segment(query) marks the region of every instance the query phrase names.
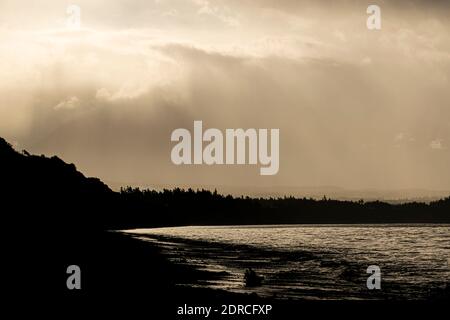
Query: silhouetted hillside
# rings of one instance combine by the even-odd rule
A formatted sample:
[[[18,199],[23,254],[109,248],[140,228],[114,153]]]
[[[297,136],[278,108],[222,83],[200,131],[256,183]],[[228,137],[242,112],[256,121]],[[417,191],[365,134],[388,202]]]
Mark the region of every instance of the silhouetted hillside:
[[[76,170],[75,165],[66,163],[56,156],[49,158],[42,156],[29,155],[26,151],[18,154],[4,139],[0,138],[0,170],[1,180],[0,193],[2,197],[1,206],[7,209],[5,215],[11,219],[10,223],[23,227],[23,225],[31,222],[36,226],[45,227],[99,227],[105,223],[103,215],[109,201],[114,201],[114,194],[109,187],[96,178],[87,178]]]
[[[127,187],[118,192],[114,192],[98,179],[86,177],[76,170],[75,165],[66,163],[57,157],[50,157],[29,155],[26,151],[18,153],[4,140],[0,138],[0,162],[2,207],[11,209],[6,216],[19,225],[31,221],[42,228],[58,228],[73,229],[73,231],[175,225],[204,224],[255,224],[308,223],[439,223],[450,222],[450,197],[428,204],[422,203],[390,204],[378,201],[367,202],[361,201],[339,201],[327,199],[318,200],[289,197],[273,199],[225,196],[205,190],[180,189],[157,191]]]

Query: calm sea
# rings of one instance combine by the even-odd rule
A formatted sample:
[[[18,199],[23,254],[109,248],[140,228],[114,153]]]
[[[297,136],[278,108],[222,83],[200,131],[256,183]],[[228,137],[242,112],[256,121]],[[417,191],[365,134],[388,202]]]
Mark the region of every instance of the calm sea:
[[[254,292],[263,296],[276,296],[280,298],[317,299],[432,299],[440,294],[445,286],[449,286],[450,266],[450,225],[273,225],[269,226],[201,226],[127,230],[135,236],[160,246],[169,259],[175,263],[191,265],[196,268],[212,272],[215,276],[188,285],[223,289],[235,292]],[[381,290],[368,290],[366,283],[368,276],[367,267],[372,265],[379,266],[381,271]],[[264,278],[262,286],[254,288],[248,288],[243,285],[243,274],[247,268],[251,268]]]

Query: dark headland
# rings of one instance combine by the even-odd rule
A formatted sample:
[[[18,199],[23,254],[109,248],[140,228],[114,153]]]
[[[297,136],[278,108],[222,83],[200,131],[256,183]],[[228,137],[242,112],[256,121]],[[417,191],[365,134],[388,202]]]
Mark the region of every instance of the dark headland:
[[[100,303],[100,297],[105,298],[109,309],[120,308],[126,301],[141,306],[149,306],[160,311],[169,310],[166,319],[175,315],[175,306],[179,303],[227,303],[235,301],[242,303],[268,303],[265,299],[250,295],[237,295],[224,292],[179,287],[174,284],[215,275],[199,275],[202,271],[171,264],[160,253],[158,248],[116,232],[111,231],[124,229],[190,225],[340,223],[450,223],[450,197],[429,203],[390,204],[378,201],[342,201],[327,199],[318,200],[292,197],[262,199],[225,196],[206,190],[179,189],[156,191],[127,187],[118,192],[113,191],[99,179],[86,177],[76,169],[75,164],[68,164],[56,156],[51,157],[32,155],[25,151],[18,152],[4,139],[0,138],[0,201],[5,250],[3,264],[5,268],[6,287],[10,296],[19,299],[63,299],[68,303]],[[72,264],[80,265],[83,274],[82,291],[69,291],[66,287],[66,267]]]

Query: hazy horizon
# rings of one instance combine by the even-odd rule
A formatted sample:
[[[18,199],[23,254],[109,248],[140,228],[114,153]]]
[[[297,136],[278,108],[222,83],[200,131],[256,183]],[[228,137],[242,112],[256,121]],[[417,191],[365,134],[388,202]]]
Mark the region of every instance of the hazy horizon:
[[[113,190],[118,191],[122,188],[130,187],[160,191],[167,189],[171,190],[175,188],[186,189],[216,191],[220,194],[225,195],[231,195],[235,197],[247,196],[257,198],[284,197],[288,197],[321,199],[325,197],[329,199],[356,201],[361,200],[369,201],[378,200],[392,202],[404,202],[417,201],[428,202],[442,199],[450,196],[450,190],[409,189],[349,189],[336,186],[286,186],[264,187],[252,185],[242,185],[238,186],[228,185],[178,185],[156,184],[128,183],[117,183],[109,181],[104,181]]]
[[[72,2],[47,0],[35,4],[24,1],[0,1],[0,123],[0,135],[12,143],[17,150],[25,149],[34,154],[59,155],[64,161],[74,163],[85,175],[124,185],[215,186],[251,187],[276,190],[288,186],[295,188],[333,186],[347,190],[450,190],[450,2],[417,0],[380,1],[382,30],[366,29],[367,7],[372,1],[341,0],[331,3],[327,1],[281,0],[244,1],[230,0],[133,0],[129,1],[81,0],[75,3],[81,10],[81,28],[67,29],[67,6]],[[260,177],[258,166],[175,166],[170,159],[170,133],[179,127],[192,130],[194,120],[202,120],[205,128],[280,128],[280,165],[278,175]]]

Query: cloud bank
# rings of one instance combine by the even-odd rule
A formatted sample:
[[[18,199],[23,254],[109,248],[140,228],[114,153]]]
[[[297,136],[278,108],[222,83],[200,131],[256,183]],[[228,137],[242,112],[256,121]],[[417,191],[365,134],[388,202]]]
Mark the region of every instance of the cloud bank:
[[[413,188],[450,189],[450,152],[447,147],[450,140],[450,27],[448,17],[450,7],[447,1],[412,1],[380,2],[383,22],[380,32],[366,29],[366,3],[355,1],[258,1],[169,0],[165,1],[118,1],[112,4],[106,1],[79,1],[81,12],[81,29],[68,31],[65,24],[66,6],[58,1],[47,1],[39,6],[20,1],[2,1],[0,8],[0,135],[35,153],[57,154],[67,161],[74,162],[83,172],[119,184],[170,185],[340,186],[351,188]],[[208,128],[280,128],[280,171],[275,177],[260,177],[256,167],[174,166],[170,160],[170,133],[177,128],[191,128],[194,120],[201,120]]]

